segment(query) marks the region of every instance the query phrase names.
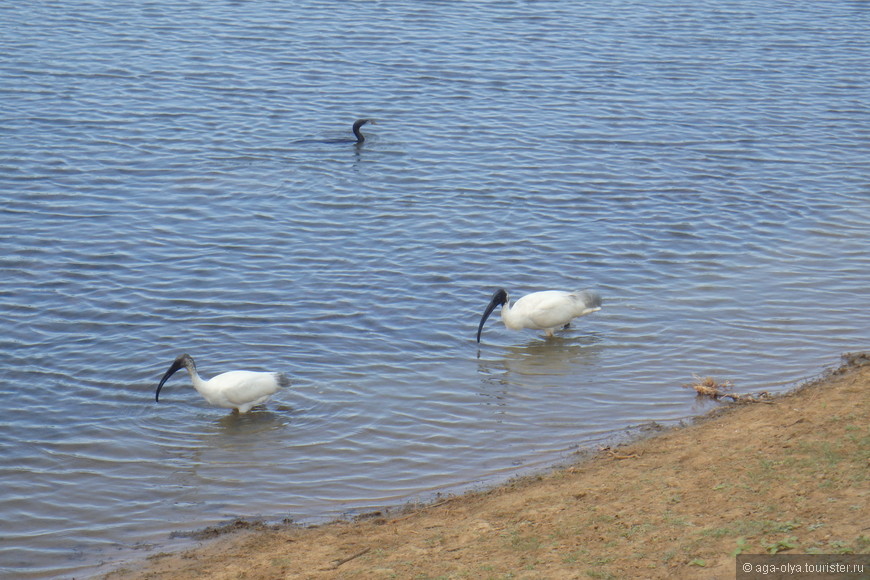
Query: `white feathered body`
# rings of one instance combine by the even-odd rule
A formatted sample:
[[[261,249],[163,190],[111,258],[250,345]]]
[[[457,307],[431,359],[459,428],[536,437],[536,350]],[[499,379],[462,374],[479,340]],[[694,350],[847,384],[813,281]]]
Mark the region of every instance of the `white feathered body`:
[[[195,371],[190,373],[194,388],[211,404],[223,408],[238,409],[239,413],[245,413],[253,407],[266,401],[283,386],[290,384],[282,373],[268,372],[238,371],[225,372],[206,381],[200,378]]]
[[[520,298],[512,306],[509,301],[502,306],[501,317],[506,327],[513,330],[525,329],[546,330],[548,335],[552,335],[553,331],[564,326],[569,323],[575,318],[595,312],[601,309],[601,298],[597,293],[587,290],[570,292],[554,290],[531,293]]]

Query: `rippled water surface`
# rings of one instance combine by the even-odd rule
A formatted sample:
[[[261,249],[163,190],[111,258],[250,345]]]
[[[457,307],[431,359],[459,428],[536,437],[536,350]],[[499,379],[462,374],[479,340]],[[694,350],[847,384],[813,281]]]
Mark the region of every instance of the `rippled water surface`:
[[[745,390],[782,390],[836,362],[840,353],[870,344],[870,44],[868,5],[862,2],[424,2],[118,2],[57,0],[0,5],[0,311],[4,325],[0,338],[0,522],[0,575],[19,578],[81,576],[171,542],[169,534],[244,516],[314,521],[480,485],[562,461],[577,447],[593,446],[631,425],[679,420],[707,409],[682,387],[695,374],[728,378]],[[605,298],[604,308],[549,341],[534,331],[509,332],[494,315],[476,345],[475,328],[493,290],[503,286],[515,297],[534,290],[596,288]],[[181,351],[193,354],[204,377],[234,369],[285,371],[295,383],[264,407],[240,417],[207,405],[179,373],[153,402],[156,383]],[[339,142],[357,117],[374,117],[366,143]]]

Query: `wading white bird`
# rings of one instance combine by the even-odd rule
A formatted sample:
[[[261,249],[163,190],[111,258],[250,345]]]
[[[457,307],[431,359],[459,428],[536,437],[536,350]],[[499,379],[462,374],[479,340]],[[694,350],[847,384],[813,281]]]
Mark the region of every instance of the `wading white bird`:
[[[588,290],[570,292],[553,290],[536,292],[523,296],[512,305],[507,290],[499,289],[494,294],[481,319],[477,334],[477,342],[479,343],[484,324],[494,309],[501,304],[501,317],[506,327],[512,330],[526,329],[545,330],[547,337],[552,337],[554,330],[568,326],[573,319],[601,310],[601,298],[598,293]]]
[[[239,413],[245,413],[256,405],[263,403],[280,388],[290,386],[290,380],[282,373],[270,372],[232,371],[220,374],[207,381],[202,379],[197,373],[195,363],[192,357],[186,353],[178,356],[159,382],[154,400],[159,402],[159,394],[164,384],[175,372],[183,367],[188,371],[195,389],[211,404],[219,407],[232,409]]]

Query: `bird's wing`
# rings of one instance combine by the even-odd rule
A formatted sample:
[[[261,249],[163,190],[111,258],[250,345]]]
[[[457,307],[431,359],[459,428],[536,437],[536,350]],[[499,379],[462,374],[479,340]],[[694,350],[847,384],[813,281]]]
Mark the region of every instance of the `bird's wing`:
[[[576,317],[592,313],[600,309],[601,299],[597,293],[587,290],[574,292],[554,291],[544,291],[531,294],[520,299],[515,306],[524,312],[527,323],[527,327],[541,329],[557,328],[566,324]]]
[[[544,291],[525,296],[520,300],[525,302],[522,306],[526,315],[527,320],[531,323],[530,327],[540,329],[554,328],[565,324],[573,318],[573,300],[568,292],[556,291]],[[519,300],[516,306],[520,306]]]
[[[601,296],[597,292],[590,290],[578,290],[571,293],[570,295],[574,300],[576,304],[578,315],[583,315],[600,310],[602,302]]]
[[[215,378],[223,379],[226,386],[222,389],[222,393],[228,402],[234,405],[242,405],[273,394],[280,388],[273,372],[232,371]]]

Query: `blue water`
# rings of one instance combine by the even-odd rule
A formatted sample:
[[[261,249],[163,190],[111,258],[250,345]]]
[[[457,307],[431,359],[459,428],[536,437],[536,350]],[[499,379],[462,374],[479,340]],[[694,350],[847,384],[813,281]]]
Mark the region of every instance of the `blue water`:
[[[456,2],[110,2],[98,0],[0,4],[0,377],[0,575],[19,578],[82,577],[175,545],[168,535],[243,516],[316,521],[487,484],[566,460],[574,449],[598,445],[631,425],[679,421],[709,408],[681,386],[695,374],[732,380],[739,391],[784,390],[870,343],[870,16],[863,2]],[[503,286],[515,297],[534,290],[594,288],[604,296],[604,308],[549,341],[534,331],[509,332],[494,315],[475,344],[476,326],[492,292]],[[264,407],[239,418],[207,405],[180,373],[153,402],[157,381],[180,352],[193,354],[204,377],[235,369],[284,371],[295,384]],[[338,143],[361,116],[375,118],[364,144]]]

